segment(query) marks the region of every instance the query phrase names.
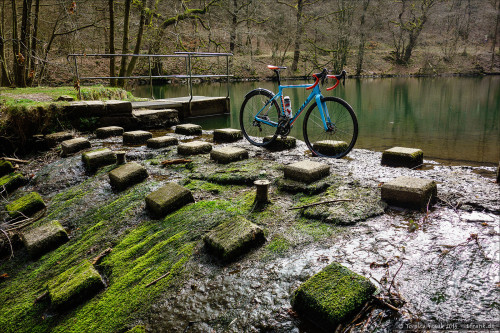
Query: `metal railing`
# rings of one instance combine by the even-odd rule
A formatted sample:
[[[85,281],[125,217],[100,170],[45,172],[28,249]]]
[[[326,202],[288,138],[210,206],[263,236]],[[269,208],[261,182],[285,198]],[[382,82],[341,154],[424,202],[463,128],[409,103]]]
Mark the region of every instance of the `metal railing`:
[[[153,79],[159,79],[171,78],[182,79],[187,79],[189,88],[189,93],[190,97],[189,104],[190,105],[193,98],[193,91],[192,87],[193,79],[200,78],[226,78],[227,94],[226,98],[229,99],[229,78],[233,76],[229,74],[229,57],[233,57],[233,53],[219,53],[197,52],[176,52],[172,55],[160,55],[138,54],[70,54],[66,57],[69,63],[71,58],[73,58],[74,69],[78,90],[79,99],[81,99],[80,82],[83,80],[96,80],[100,79],[104,80],[113,79],[149,79],[152,100],[154,99],[153,92]],[[149,75],[123,76],[89,76],[87,77],[79,75],[78,64],[77,59],[80,57],[101,57],[105,58],[118,57],[147,57],[148,61]],[[152,75],[152,58],[185,58],[186,74],[176,75]],[[193,74],[192,63],[192,58],[202,58],[205,57],[226,57],[226,74]]]

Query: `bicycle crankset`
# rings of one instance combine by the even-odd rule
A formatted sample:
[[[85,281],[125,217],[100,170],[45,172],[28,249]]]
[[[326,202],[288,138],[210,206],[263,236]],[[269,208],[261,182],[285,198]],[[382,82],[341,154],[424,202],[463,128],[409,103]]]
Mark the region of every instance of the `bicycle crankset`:
[[[286,119],[280,119],[278,123],[278,134],[282,136],[282,137],[286,137],[290,132],[291,131],[291,127],[289,121]]]

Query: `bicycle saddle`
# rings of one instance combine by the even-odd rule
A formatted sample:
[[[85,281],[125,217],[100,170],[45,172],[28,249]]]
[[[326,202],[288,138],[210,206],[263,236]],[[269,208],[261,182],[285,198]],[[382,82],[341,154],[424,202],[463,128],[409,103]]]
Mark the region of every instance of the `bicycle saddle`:
[[[268,68],[272,70],[278,70],[287,69],[287,67],[281,66],[267,65]]]

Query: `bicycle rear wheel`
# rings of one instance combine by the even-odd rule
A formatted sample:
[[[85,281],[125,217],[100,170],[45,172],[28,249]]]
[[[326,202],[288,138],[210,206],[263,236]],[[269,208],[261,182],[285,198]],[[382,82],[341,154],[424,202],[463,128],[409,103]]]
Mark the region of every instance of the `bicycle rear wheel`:
[[[303,124],[303,133],[305,142],[314,155],[323,157],[340,158],[348,154],[354,146],[358,135],[358,125],[356,116],[350,105],[342,99],[335,97],[322,97],[321,102],[326,113],[330,117],[330,121],[326,121],[327,129],[322,119],[321,111],[315,102],[307,111]]]
[[[262,121],[272,122],[277,125],[279,117],[280,111],[277,101],[271,99],[275,96],[271,91],[259,88],[254,90],[247,94],[240,110],[240,127],[246,139],[252,144],[258,146],[264,146],[269,144],[276,139],[278,127],[267,124]],[[257,116],[264,121],[255,120]]]

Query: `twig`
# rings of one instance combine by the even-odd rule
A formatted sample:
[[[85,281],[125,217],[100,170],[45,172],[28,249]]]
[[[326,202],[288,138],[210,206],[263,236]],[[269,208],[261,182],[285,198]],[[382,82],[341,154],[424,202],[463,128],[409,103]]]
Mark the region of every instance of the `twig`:
[[[339,202],[342,202],[355,201],[351,199],[336,199],[334,200],[330,200],[318,202],[310,204],[297,207],[293,207],[289,209],[292,210],[293,210],[305,208],[309,207],[323,204]]]
[[[49,292],[47,291],[45,292],[36,298],[34,302],[35,304],[41,301],[49,295]]]
[[[0,229],[0,230],[5,236],[6,237],[10,247],[11,254],[9,258],[9,260],[13,258],[14,256],[14,254],[12,244],[10,240],[10,238],[7,233],[7,232],[2,229]]]
[[[193,161],[189,159],[173,159],[171,160],[165,160],[161,162],[162,165],[166,165],[183,164],[190,163]]]
[[[111,252],[112,252],[112,248],[108,248],[103,251],[97,256],[93,259],[92,264],[92,265],[96,265],[99,264],[102,259]]]
[[[169,272],[167,272],[167,273],[161,276],[155,280],[146,285],[145,288],[150,287],[150,286],[155,284],[162,279],[166,277],[171,273]]]
[[[395,307],[389,303],[386,302],[380,298],[373,296],[374,298],[375,299],[383,305],[397,312],[400,312],[400,309]]]
[[[397,271],[396,272],[392,279],[389,287],[388,292],[389,298],[391,294],[391,292],[390,294],[391,290],[391,289],[393,285],[395,278],[399,272],[403,265],[403,262],[401,262],[401,264]]]
[[[30,161],[18,159],[15,158],[1,157],[0,160],[3,160],[16,163],[26,164],[30,163]]]

